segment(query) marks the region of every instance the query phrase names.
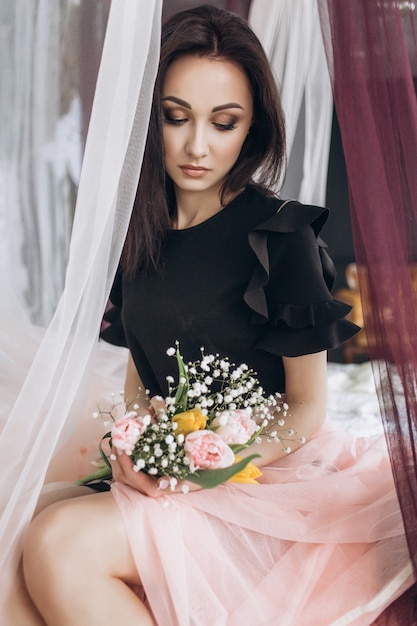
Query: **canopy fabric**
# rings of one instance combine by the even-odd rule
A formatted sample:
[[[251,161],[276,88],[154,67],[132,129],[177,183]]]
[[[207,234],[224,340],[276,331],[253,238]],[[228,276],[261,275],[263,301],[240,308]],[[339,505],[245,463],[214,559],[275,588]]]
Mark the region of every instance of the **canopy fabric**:
[[[417,18],[413,3],[352,0],[345,2],[334,0],[319,0],[320,19],[331,76],[336,110],[340,125],[348,179],[353,234],[368,343],[375,373],[380,383],[379,401],[393,472],[405,525],[410,552],[417,574],[417,305],[416,297],[417,225],[417,104],[415,88],[417,59],[416,22]]]
[[[64,291],[54,316],[45,334],[26,323],[13,296],[0,299],[1,338],[0,369],[2,388],[8,390],[8,398],[2,398],[1,410],[4,423],[0,438],[0,457],[2,461],[0,476],[1,539],[0,566],[5,581],[13,578],[4,573],[16,566],[23,531],[31,517],[51,459],[55,451],[75,428],[84,402],[97,342],[98,332],[125,238],[138,180],[146,138],[153,88],[159,57],[161,10],[161,0],[143,3],[135,0],[112,2],[86,146],[73,227]],[[9,293],[5,277],[0,286],[2,294]],[[8,590],[2,585],[2,593]]]
[[[249,15],[249,22],[261,41],[270,62],[280,90],[286,119],[288,166],[281,194],[284,198],[296,198],[302,202],[324,206],[326,201],[326,189],[333,108],[333,101],[329,76],[321,33],[317,4],[308,0],[280,0],[272,3],[261,0],[252,0]]]

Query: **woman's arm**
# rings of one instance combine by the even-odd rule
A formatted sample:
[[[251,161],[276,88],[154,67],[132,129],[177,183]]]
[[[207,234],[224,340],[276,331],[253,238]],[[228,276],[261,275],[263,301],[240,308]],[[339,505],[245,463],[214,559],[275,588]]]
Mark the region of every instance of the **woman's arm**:
[[[297,357],[283,357],[286,381],[286,401],[289,406],[289,410],[284,429],[290,428],[298,433],[292,438],[296,439],[303,437],[307,440],[320,429],[326,417],[327,403],[327,352],[318,353]],[[243,457],[255,453],[261,454],[261,458],[253,460],[255,464],[261,467],[269,464],[286,455],[283,444],[265,441],[259,444],[255,443],[245,450],[238,454]],[[293,450],[298,448],[299,444],[295,443]],[[291,441],[288,445],[291,447]]]
[[[125,380],[124,391],[127,405],[134,401],[138,403],[141,408],[149,408],[149,399],[141,379],[138,373],[130,352],[129,353],[127,371]]]

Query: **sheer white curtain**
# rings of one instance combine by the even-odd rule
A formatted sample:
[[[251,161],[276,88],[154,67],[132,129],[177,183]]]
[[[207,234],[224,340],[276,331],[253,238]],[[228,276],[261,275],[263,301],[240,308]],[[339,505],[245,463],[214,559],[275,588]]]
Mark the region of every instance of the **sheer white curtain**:
[[[320,27],[317,5],[315,0],[276,0],[269,2],[262,0],[252,0],[249,16],[249,22],[261,41],[271,63],[281,94],[286,117],[287,135],[288,169],[286,180],[282,192],[282,196],[296,198],[303,202],[324,205],[326,197],[326,188],[333,104],[331,88]]]
[[[6,581],[8,569],[16,564],[23,530],[30,519],[50,461],[59,444],[71,434],[76,425],[84,403],[97,343],[97,333],[121,252],[129,220],[140,169],[146,137],[153,86],[159,55],[161,1],[113,0],[111,8],[81,176],[63,294],[51,323],[43,335],[26,320],[4,278],[0,282],[1,293],[8,296],[0,299],[0,367],[2,432],[0,438],[0,502],[2,514],[0,522],[0,570]],[[44,84],[45,98],[49,96]]]

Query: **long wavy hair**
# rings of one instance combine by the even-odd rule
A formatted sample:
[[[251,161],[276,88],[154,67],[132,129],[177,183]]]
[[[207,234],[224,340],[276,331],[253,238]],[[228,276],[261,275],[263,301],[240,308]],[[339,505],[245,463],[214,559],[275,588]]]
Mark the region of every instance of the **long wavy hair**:
[[[162,29],[160,63],[155,85],[145,152],[132,215],[122,257],[122,267],[126,276],[133,277],[138,270],[145,271],[158,266],[164,239],[176,212],[175,195],[172,181],[165,171],[161,105],[161,93],[167,71],[171,63],[180,56],[189,55],[222,59],[238,63],[245,73],[251,86],[254,102],[253,123],[236,162],[227,176],[221,191],[221,199],[240,190],[250,184],[256,184],[267,192],[270,187],[277,188],[285,163],[285,126],[280,97],[269,63],[259,40],[243,19],[229,12],[210,5],[205,5],[179,12],[165,22]]]

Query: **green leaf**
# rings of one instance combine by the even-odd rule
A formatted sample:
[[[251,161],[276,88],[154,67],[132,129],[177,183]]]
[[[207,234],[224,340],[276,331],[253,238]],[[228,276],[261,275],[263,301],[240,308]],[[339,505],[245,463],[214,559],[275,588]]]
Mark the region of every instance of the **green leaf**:
[[[257,454],[253,454],[227,468],[223,468],[211,470],[206,470],[187,475],[186,480],[194,483],[206,489],[213,488],[225,482],[241,471],[254,459],[261,456]]]
[[[177,390],[175,398],[175,405],[177,408],[176,413],[182,412],[187,410],[187,402],[189,386],[189,381],[188,374],[185,368],[185,365],[179,350],[179,345],[177,342],[176,351],[176,356],[178,367],[179,377]],[[180,382],[182,377],[186,382]]]
[[[103,436],[99,444],[99,449],[100,455],[102,459],[110,470],[111,472],[111,465],[106,454],[105,453],[102,447],[102,442],[106,439],[110,439],[111,437],[111,433],[110,431],[103,435]]]
[[[99,444],[99,449],[100,455],[102,459],[105,464],[105,466],[99,469],[95,472],[84,477],[75,482],[78,485],[86,485],[97,480],[107,480],[112,478],[112,470],[111,465],[107,456],[104,451],[102,446],[102,442],[106,439],[111,439],[111,433],[109,430],[102,438]]]

